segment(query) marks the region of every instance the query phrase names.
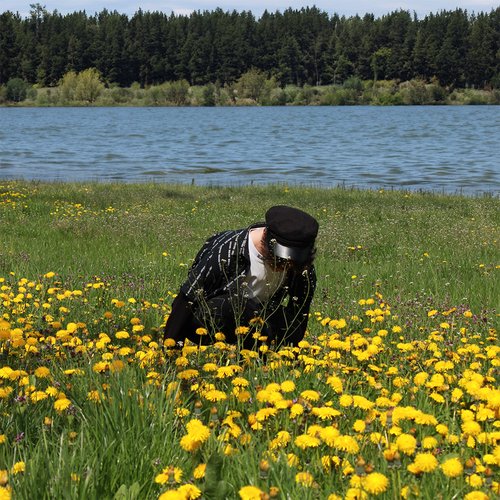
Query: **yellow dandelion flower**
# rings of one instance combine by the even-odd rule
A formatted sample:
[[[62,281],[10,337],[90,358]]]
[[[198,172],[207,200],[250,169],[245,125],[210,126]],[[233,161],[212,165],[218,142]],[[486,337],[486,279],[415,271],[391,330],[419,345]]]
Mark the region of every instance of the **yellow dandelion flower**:
[[[256,398],[258,402],[265,403],[273,403],[277,401],[283,400],[283,396],[278,392],[270,390],[266,388],[266,389],[261,390],[256,394]]]
[[[170,348],[175,347],[176,343],[174,339],[166,339],[164,342],[164,346],[168,348]]]
[[[345,394],[339,398],[339,402],[340,406],[344,407],[348,407],[352,405],[353,403],[353,397],[349,395]]]
[[[339,430],[336,428],[332,426],[328,426],[319,430],[319,436],[324,443],[328,446],[333,447],[335,444],[335,440],[340,434]]]
[[[181,486],[180,486],[177,491],[182,495],[185,500],[194,500],[201,497],[202,493],[202,491],[194,485],[192,484],[185,484]]]
[[[199,464],[194,470],[193,473],[193,477],[198,480],[204,478],[205,476],[206,469],[206,465],[205,463],[201,463],[203,464]]]
[[[414,463],[417,470],[421,472],[431,472],[435,470],[438,466],[438,462],[435,456],[431,453],[418,453],[415,458]],[[414,471],[409,471],[412,472]]]
[[[366,428],[366,424],[365,421],[358,419],[354,422],[353,427],[352,427],[355,432],[362,433],[364,432]]]
[[[468,493],[464,496],[464,500],[489,500],[489,496],[485,493],[481,491],[476,490]]]
[[[341,415],[341,412],[333,408],[329,407],[318,407],[320,408],[315,407],[311,411],[312,414],[316,416],[322,420],[329,420],[333,418]]]
[[[159,496],[158,500],[186,500],[184,495],[180,493],[176,490],[167,490]]]
[[[237,387],[246,387],[249,385],[249,381],[246,379],[242,377],[236,377],[231,381],[232,385],[233,385]]]
[[[126,331],[118,331],[117,333],[116,331],[115,337],[118,339],[126,339],[130,338],[130,334]]]
[[[351,436],[347,435],[341,435],[334,439],[334,447],[339,450],[343,451],[347,453],[354,454],[359,452],[359,445],[355,438]]]
[[[472,474],[466,478],[467,483],[473,488],[478,488],[482,486],[484,482],[482,477],[477,474]]]
[[[5,387],[0,387],[0,399],[5,399],[14,391],[13,387],[9,386]]]
[[[422,439],[422,443],[421,444],[423,449],[430,450],[434,449],[437,447],[438,443],[437,439],[435,437],[431,436],[427,436]]]
[[[294,403],[290,409],[290,414],[291,418],[294,418],[298,416],[303,414],[304,410],[304,408],[301,404],[297,403]]]
[[[26,469],[26,466],[24,461],[19,461],[14,464],[11,470],[11,473],[14,475],[22,473],[24,473]]]
[[[284,447],[291,442],[291,436],[289,432],[287,431],[279,431],[276,437],[271,441],[270,445],[270,449],[274,450],[279,448],[283,448]]]
[[[249,327],[245,326],[240,326],[235,329],[235,334],[238,335],[246,335],[249,331],[250,330]]]
[[[400,434],[396,439],[395,445],[399,451],[408,455],[412,455],[415,451],[417,445],[417,441],[413,435],[407,434]]]
[[[189,452],[193,452],[199,449],[203,443],[195,438],[189,434],[187,434],[182,437],[180,441],[180,445],[184,450]]]
[[[375,405],[374,403],[370,401],[366,398],[362,396],[357,395],[353,395],[353,405],[357,408],[363,409],[364,410],[368,410],[372,409]]]
[[[34,372],[35,377],[40,378],[45,378],[49,376],[50,374],[50,369],[42,366],[43,367],[38,367]]]
[[[180,444],[183,449],[187,451],[194,451],[198,449],[205,441],[207,441],[210,435],[210,429],[206,426],[198,419],[192,419],[186,426],[188,433],[181,438]]]
[[[240,402],[244,403],[249,401],[250,400],[252,396],[250,392],[248,391],[242,391],[238,393],[237,397],[239,402]]]
[[[421,386],[425,384],[429,376],[428,373],[424,372],[419,372],[414,376],[413,381],[416,386]]]
[[[368,494],[360,488],[349,488],[346,492],[345,496],[345,500],[364,500],[368,498]]]
[[[256,412],[255,417],[258,422],[261,422],[266,420],[271,417],[276,415],[278,412],[278,410],[274,408],[262,408]]]
[[[168,482],[173,483],[171,482],[179,483],[182,481],[183,471],[178,467],[171,466],[166,468],[159,474],[155,478],[155,482],[159,484],[164,484]]]
[[[94,391],[89,391],[87,394],[87,399],[96,403],[100,403],[102,399],[102,397],[98,390],[92,390]]]
[[[290,380],[289,380],[282,382],[280,386],[281,390],[285,393],[293,392],[294,391],[296,386],[294,382]]]
[[[341,379],[337,376],[329,376],[326,382],[337,394],[341,394],[343,391],[343,384]]]
[[[199,373],[198,370],[194,369],[187,369],[182,371],[177,374],[177,378],[181,379],[182,380],[187,380],[192,379],[198,377]]]
[[[320,445],[320,441],[317,437],[311,436],[307,434],[304,434],[297,436],[294,441],[294,444],[298,447],[302,449],[318,447]]]
[[[374,495],[378,495],[386,491],[389,483],[388,478],[384,474],[376,472],[372,472],[362,479],[362,486],[364,490],[370,494]]]
[[[222,401],[227,399],[227,394],[222,391],[214,389],[208,391],[202,396],[209,401],[214,402]]]
[[[304,486],[309,487],[313,486],[314,482],[314,478],[312,474],[308,472],[299,472],[298,474],[297,472],[295,479],[296,483]]]
[[[209,437],[210,433],[210,429],[206,426],[198,419],[193,419],[187,423],[186,427],[189,434],[193,436],[200,441],[206,441]]]
[[[57,399],[54,403],[54,409],[59,413],[61,413],[67,409],[71,406],[71,401],[64,397],[63,398]]]
[[[457,388],[454,388],[451,394],[451,401],[454,402],[458,402],[461,398],[463,396],[463,392],[461,389]]]
[[[419,411],[417,411],[413,417],[415,422],[416,423],[420,425],[430,425],[434,426],[438,424],[437,418],[432,415]]]
[[[436,392],[434,392],[430,394],[429,397],[438,403],[443,403],[445,402],[445,398],[440,394]]]
[[[446,442],[452,445],[455,445],[459,443],[460,439],[460,437],[454,434],[448,434],[446,437]]]
[[[447,426],[444,424],[439,424],[436,426],[436,430],[441,436],[445,436],[447,435],[449,431],[448,426]]]
[[[320,397],[320,395],[317,391],[311,390],[306,390],[302,392],[301,392],[300,396],[307,401],[312,402],[318,401]]]
[[[235,365],[230,365],[218,368],[216,376],[218,378],[226,378],[234,376],[237,373],[242,371],[242,367]]]
[[[463,471],[463,466],[459,458],[454,457],[446,460],[440,465],[442,471],[445,476],[453,478],[461,475]]]
[[[108,370],[109,365],[108,363],[104,361],[100,361],[100,362],[95,363],[92,368],[94,372],[99,373],[105,372],[107,368]]]
[[[481,430],[481,426],[478,422],[470,420],[462,423],[461,427],[464,434],[468,436],[476,436],[480,434],[482,429]]]
[[[378,432],[372,432],[370,435],[370,439],[371,443],[376,444],[380,444],[384,443],[385,439],[384,435]]]
[[[241,500],[260,500],[263,498],[264,492],[257,487],[253,486],[244,486],[238,492]]]

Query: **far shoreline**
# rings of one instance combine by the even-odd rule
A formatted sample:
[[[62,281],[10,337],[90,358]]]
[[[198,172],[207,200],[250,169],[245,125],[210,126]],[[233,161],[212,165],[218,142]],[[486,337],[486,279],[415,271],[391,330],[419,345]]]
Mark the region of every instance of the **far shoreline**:
[[[500,192],[491,191],[469,192],[462,190],[449,191],[442,189],[435,189],[392,187],[366,187],[353,184],[341,183],[329,185],[309,183],[271,182],[256,183],[252,182],[244,183],[197,183],[194,179],[190,182],[161,181],[153,179],[146,179],[142,181],[132,181],[112,179],[96,179],[78,180],[46,179],[4,178],[0,176],[0,197],[4,188],[10,184],[24,187],[43,186],[47,187],[61,186],[67,188],[81,189],[87,187],[101,188],[105,186],[115,189],[122,187],[132,190],[149,189],[156,187],[166,190],[211,192],[218,191],[230,192],[235,191],[243,192],[248,190],[269,191],[279,190],[285,192],[293,190],[315,191],[319,193],[330,192],[356,193],[360,195],[371,195],[388,193],[410,197],[415,196],[420,196],[428,198],[500,199]]]

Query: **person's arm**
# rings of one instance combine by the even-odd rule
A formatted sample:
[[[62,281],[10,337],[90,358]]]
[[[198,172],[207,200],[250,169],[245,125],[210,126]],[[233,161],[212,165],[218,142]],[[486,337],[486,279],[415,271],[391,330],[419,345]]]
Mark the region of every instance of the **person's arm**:
[[[179,292],[172,303],[172,308],[164,330],[164,340],[169,339],[174,339],[176,343],[184,340],[189,333],[188,331],[193,321],[193,315],[192,304],[198,300],[203,300],[203,296],[209,291],[216,287],[218,282],[221,278],[219,268],[220,264],[217,251],[224,238],[224,233],[219,233],[207,239],[195,257],[192,264],[189,269],[187,278],[181,287]]]

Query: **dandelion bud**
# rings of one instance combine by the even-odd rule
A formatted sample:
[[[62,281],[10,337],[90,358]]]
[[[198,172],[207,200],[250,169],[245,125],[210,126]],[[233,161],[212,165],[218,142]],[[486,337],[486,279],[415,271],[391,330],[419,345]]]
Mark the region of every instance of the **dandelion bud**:
[[[356,475],[361,476],[363,476],[365,473],[364,466],[365,468],[366,463],[363,457],[359,456],[356,461],[355,467],[355,471]]]
[[[475,460],[472,458],[470,458],[466,460],[464,465],[465,467],[465,472],[467,475],[471,475],[475,472],[476,468]]]
[[[195,418],[197,418],[201,415],[202,405],[201,401],[197,401],[195,404],[194,414]]]
[[[269,494],[270,498],[277,498],[279,495],[280,491],[278,487],[272,486],[271,488],[270,486]]]
[[[260,478],[262,479],[266,479],[268,476],[268,474],[270,466],[268,461],[264,459],[262,459],[259,463]]]
[[[219,420],[217,407],[213,406],[210,411],[210,426],[214,426],[218,421]]]

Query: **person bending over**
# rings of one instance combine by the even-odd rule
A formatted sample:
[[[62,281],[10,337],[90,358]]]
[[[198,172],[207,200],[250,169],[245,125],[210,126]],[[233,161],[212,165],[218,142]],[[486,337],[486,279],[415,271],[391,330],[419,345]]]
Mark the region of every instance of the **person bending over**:
[[[307,326],[310,306],[316,286],[316,276],[313,262],[316,250],[315,243],[319,226],[315,218],[303,211],[289,206],[278,205],[270,208],[265,215],[265,221],[246,228],[221,232],[210,237],[198,252],[188,272],[188,276],[174,300],[164,331],[164,340],[172,339],[179,348],[187,338],[196,344],[211,344],[223,334],[226,343],[237,344],[237,332],[248,332],[242,345],[250,350],[255,344],[252,335],[253,329],[259,331],[269,345],[296,345],[303,339]]]

